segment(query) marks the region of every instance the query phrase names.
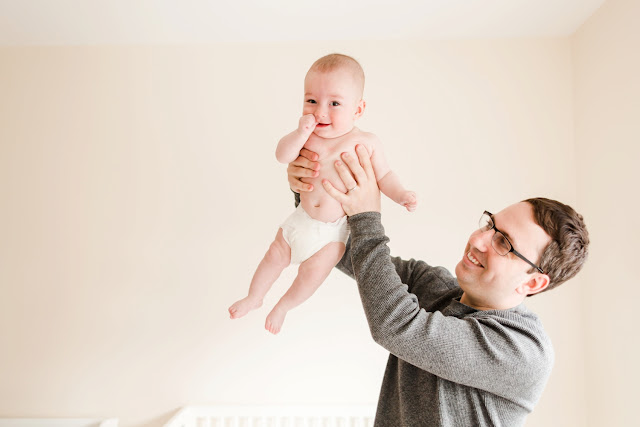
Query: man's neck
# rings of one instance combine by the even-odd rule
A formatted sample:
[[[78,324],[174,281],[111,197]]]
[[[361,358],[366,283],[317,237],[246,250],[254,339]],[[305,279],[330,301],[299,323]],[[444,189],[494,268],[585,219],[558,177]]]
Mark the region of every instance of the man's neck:
[[[495,310],[505,310],[513,308],[519,305],[523,302],[524,298],[515,298],[508,300],[497,302],[496,300],[495,302],[483,300],[475,300],[471,297],[465,292],[461,297],[460,300],[461,303],[480,311]]]

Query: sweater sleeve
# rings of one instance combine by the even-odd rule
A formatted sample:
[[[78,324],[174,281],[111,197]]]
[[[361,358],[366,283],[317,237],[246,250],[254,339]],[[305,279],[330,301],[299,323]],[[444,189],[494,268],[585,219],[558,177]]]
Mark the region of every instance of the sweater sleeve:
[[[441,267],[433,267],[422,261],[417,261],[413,259],[408,260],[404,260],[399,257],[389,257],[388,252],[387,255],[401,282],[409,285],[408,290],[411,292],[419,293],[425,301],[430,301],[440,296],[442,292],[457,288],[451,275],[447,270]],[[346,245],[345,253],[340,261],[336,266],[338,269],[350,277],[355,279],[352,260],[352,241],[350,237]]]
[[[409,292],[409,288],[425,286],[425,281],[433,281],[434,277],[405,272],[392,262],[379,213],[369,212],[350,217],[351,237],[351,258],[353,273],[357,282],[365,313],[374,340],[400,359],[446,380],[487,391],[519,402],[524,406],[530,406],[531,399],[523,398],[537,396],[541,393],[552,366],[553,353],[547,338],[537,320],[509,310],[479,311],[472,310],[466,314],[448,315],[443,311],[428,312],[420,306],[417,296]]]

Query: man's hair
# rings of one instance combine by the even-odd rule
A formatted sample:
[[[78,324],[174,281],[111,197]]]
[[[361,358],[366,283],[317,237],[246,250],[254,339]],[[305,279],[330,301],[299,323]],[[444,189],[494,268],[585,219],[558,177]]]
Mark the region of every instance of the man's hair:
[[[362,68],[358,61],[351,57],[343,54],[334,53],[325,56],[315,61],[310,68],[308,72],[316,71],[321,72],[330,72],[339,69],[345,69],[351,73],[358,88],[360,96],[362,96],[364,89],[365,78],[363,69]]]
[[[532,198],[524,201],[532,205],[535,220],[540,227],[551,237],[551,241],[543,251],[538,265],[550,277],[550,283],[544,291],[552,289],[575,276],[581,270],[588,256],[589,235],[582,216],[569,206],[548,198]],[[528,273],[534,273],[537,269],[531,269]]]

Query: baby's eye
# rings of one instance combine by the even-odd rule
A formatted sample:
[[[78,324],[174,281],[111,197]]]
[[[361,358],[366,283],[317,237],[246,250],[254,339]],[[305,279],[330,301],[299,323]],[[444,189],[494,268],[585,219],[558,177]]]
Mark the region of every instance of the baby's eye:
[[[336,101],[334,101],[330,104],[335,107],[340,105],[340,103]]]
[[[305,102],[312,104],[314,104],[317,102],[313,99],[309,99]]]

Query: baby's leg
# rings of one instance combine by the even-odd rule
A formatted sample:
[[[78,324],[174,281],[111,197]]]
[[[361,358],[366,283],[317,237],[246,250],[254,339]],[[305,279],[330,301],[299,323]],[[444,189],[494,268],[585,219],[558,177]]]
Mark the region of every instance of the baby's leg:
[[[284,269],[290,264],[291,258],[291,251],[289,246],[283,237],[282,229],[280,227],[275,239],[272,243],[253,276],[250,286],[248,296],[234,303],[228,310],[232,319],[242,317],[250,311],[261,306],[265,295]]]
[[[335,265],[339,262],[343,255],[345,250],[345,244],[341,242],[333,242],[328,244],[300,265],[297,276],[292,285],[279,301],[266,318],[265,328],[275,335],[279,332],[287,312],[305,301],[314,293],[327,277]]]

